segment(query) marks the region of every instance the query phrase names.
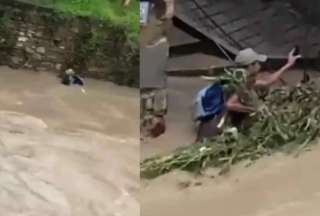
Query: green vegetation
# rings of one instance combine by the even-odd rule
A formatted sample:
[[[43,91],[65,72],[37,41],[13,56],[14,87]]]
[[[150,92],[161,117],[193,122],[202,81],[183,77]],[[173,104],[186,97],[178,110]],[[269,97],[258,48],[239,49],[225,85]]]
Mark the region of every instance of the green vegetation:
[[[84,16],[97,17],[97,18],[109,21],[111,25],[115,27],[124,28],[127,30],[129,38],[137,41],[139,34],[139,1],[135,0],[132,1],[126,9],[122,5],[122,1],[118,0],[22,0],[22,1],[54,8],[60,11],[77,15]]]
[[[314,82],[295,87],[285,87],[271,91],[263,102],[258,103],[257,111],[249,120],[251,127],[238,131],[234,128],[231,130],[225,130],[221,135],[214,138],[203,144],[193,145],[180,149],[170,155],[151,158],[142,162],[141,167],[141,176],[149,178],[153,178],[171,171],[175,169],[180,169],[198,173],[208,167],[214,167],[221,168],[221,174],[226,172],[230,169],[231,165],[241,161],[247,161],[252,162],[263,156],[270,155],[276,152],[292,153],[297,155],[308,147],[320,136],[320,95],[319,82]]]
[[[11,19],[10,14],[4,14],[0,19],[0,49],[8,51],[14,47],[15,43],[15,36],[11,31],[8,26],[10,25],[11,21]]]

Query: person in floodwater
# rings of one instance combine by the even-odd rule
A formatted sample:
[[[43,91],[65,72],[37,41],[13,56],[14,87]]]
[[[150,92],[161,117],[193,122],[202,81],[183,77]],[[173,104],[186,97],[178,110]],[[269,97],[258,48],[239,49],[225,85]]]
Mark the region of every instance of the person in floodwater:
[[[203,141],[201,140],[215,136],[222,132],[222,126],[224,122],[226,114],[230,120],[231,124],[239,129],[243,129],[245,120],[251,113],[256,111],[256,108],[245,103],[243,97],[244,89],[240,88],[231,90],[234,92],[225,92],[220,84],[213,84],[201,90],[198,94],[196,100],[196,119],[199,123],[196,142]],[[256,93],[258,89],[264,89],[279,81],[284,72],[291,68],[302,55],[295,55],[295,50],[293,50],[289,53],[287,63],[277,71],[273,73],[261,73],[261,63],[267,62],[267,56],[258,54],[250,47],[239,52],[235,59],[235,62],[239,68],[244,68],[246,75],[246,81],[245,85],[246,90],[254,90]]]
[[[73,69],[67,69],[62,77],[62,84],[69,86],[71,85],[75,85],[84,86],[84,83],[82,79],[77,75],[75,73]]]

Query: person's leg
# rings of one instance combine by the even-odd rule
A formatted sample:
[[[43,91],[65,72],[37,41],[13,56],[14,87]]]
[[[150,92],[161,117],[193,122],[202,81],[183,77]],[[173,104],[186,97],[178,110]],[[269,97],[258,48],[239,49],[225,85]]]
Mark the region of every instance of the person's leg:
[[[221,134],[222,130],[221,128],[218,128],[218,125],[222,117],[223,116],[217,116],[215,117],[211,117],[206,119],[202,119],[199,126],[196,140],[198,143],[203,141],[205,139],[209,139]]]
[[[200,121],[197,127],[197,132],[196,139],[194,143],[196,144],[201,142],[201,139],[202,135],[201,137],[202,126],[203,122],[201,121]]]
[[[153,138],[156,138],[160,136],[165,133],[166,129],[166,127],[165,120],[163,116],[158,116],[154,117],[153,121],[153,127],[151,128],[150,133]]]
[[[239,130],[244,130],[242,129],[246,128],[246,122],[248,121],[246,121],[249,115],[245,113],[235,112],[230,112],[229,115],[231,124]]]
[[[61,82],[62,84],[70,86],[68,85],[72,84],[70,83],[70,79],[68,75],[64,75]]]

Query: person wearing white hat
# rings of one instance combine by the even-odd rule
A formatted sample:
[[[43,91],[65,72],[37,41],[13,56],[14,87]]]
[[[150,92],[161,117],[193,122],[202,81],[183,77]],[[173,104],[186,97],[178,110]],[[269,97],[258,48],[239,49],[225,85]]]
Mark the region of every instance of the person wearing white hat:
[[[62,78],[62,84],[69,86],[71,85],[75,85],[84,86],[84,82],[80,76],[76,75],[75,71],[72,69],[70,68],[66,70]]]
[[[267,56],[265,55],[259,54],[255,52],[252,48],[248,48],[240,51],[239,52],[236,57],[235,60],[236,63],[243,66],[248,66],[256,62],[266,62],[267,60]]]
[[[231,120],[231,125],[238,127],[242,127],[243,121],[250,113],[255,111],[255,108],[249,106],[242,103],[239,95],[241,91],[240,89],[233,91],[230,96],[226,96],[226,94],[219,85],[215,84],[208,86],[200,91],[199,92],[196,98],[195,105],[195,120],[200,122],[198,129],[198,133],[196,142],[218,135],[222,131],[222,127],[225,120],[224,116],[227,112]],[[297,60],[302,56],[298,55],[295,55],[295,50],[292,50],[289,54],[287,63],[282,68],[275,72],[267,74],[265,73],[259,73],[261,70],[261,63],[267,62],[267,56],[265,55],[259,54],[249,47],[239,52],[235,59],[237,66],[244,69],[247,74],[246,88],[252,89],[258,87],[266,87],[271,85],[279,80],[283,73],[293,66]]]
[[[238,54],[235,59],[235,63],[242,67],[246,68],[247,74],[247,84],[249,88],[262,87],[266,87],[270,86],[280,80],[281,76],[296,63],[297,59],[301,58],[301,55],[295,55],[295,49],[291,50],[288,56],[287,63],[277,71],[273,73],[260,73],[261,69],[261,63],[266,62],[268,56],[259,54],[250,48],[246,48],[248,49],[241,50]],[[246,106],[241,103],[236,92],[235,94],[231,96],[228,100],[226,105],[228,110],[238,112],[247,113],[255,110],[251,107]]]

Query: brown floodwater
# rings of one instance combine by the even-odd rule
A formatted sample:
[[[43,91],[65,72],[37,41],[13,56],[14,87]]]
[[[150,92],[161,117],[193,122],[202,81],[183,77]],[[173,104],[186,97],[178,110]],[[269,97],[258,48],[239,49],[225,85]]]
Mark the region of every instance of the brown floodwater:
[[[8,216],[133,216],[139,216],[138,190],[140,185],[139,176],[139,113],[139,94],[137,90],[119,86],[106,82],[86,79],[85,94],[77,87],[68,87],[61,85],[58,79],[52,74],[9,69],[0,66],[0,214]]]
[[[319,163],[320,151],[320,147],[312,151],[303,155],[299,158],[286,157],[279,155],[268,158],[262,159],[252,166],[248,168],[241,166],[234,167],[231,174],[227,176],[213,178],[215,171],[208,172],[208,176],[199,178],[190,175],[182,172],[174,172],[151,181],[144,181],[141,196],[141,208],[142,216],[158,216],[163,215],[172,216],[179,215],[190,216],[199,215],[208,216],[212,215],[235,216],[298,216],[302,215],[311,216],[319,215],[320,211],[320,187],[319,185],[320,175],[317,171],[320,167]]]

